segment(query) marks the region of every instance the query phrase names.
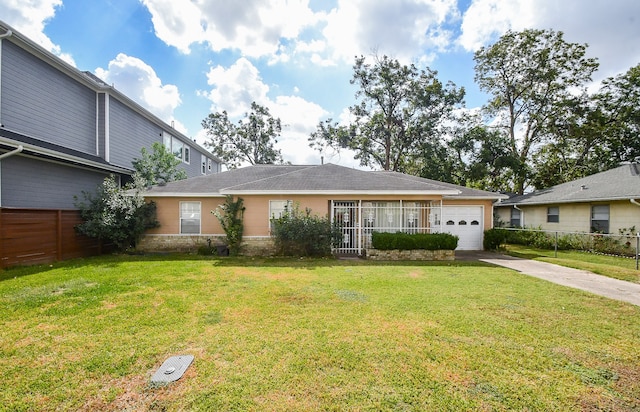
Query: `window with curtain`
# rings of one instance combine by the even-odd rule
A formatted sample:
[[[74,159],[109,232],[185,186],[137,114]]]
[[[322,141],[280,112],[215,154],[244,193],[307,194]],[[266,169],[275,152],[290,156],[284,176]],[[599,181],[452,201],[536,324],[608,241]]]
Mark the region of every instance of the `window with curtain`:
[[[201,228],[201,202],[180,202],[180,234],[200,234]]]

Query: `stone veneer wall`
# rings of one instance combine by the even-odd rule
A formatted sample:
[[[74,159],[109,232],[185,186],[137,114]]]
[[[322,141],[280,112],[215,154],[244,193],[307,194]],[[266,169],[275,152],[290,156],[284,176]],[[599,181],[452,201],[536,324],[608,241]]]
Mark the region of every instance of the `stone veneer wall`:
[[[451,250],[386,250],[370,249],[366,249],[366,258],[369,260],[381,261],[388,260],[392,261],[395,260],[400,260],[449,261],[455,260],[455,252]]]
[[[136,251],[144,253],[165,253],[169,252],[190,253],[196,253],[200,247],[207,246],[210,238],[212,247],[225,244],[226,239],[224,236],[202,235],[144,235],[138,243],[136,247]],[[267,237],[253,238],[249,237],[243,239],[241,254],[245,256],[269,256],[274,254],[274,244],[271,238]]]

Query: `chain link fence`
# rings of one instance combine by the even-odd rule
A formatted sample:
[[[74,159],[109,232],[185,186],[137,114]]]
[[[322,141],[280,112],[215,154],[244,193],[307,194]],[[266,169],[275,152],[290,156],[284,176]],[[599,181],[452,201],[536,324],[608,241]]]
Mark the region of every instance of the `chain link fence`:
[[[555,231],[539,229],[507,228],[497,228],[505,231],[505,243],[524,245],[555,251],[556,258],[558,250],[581,250],[596,253],[634,258],[636,262],[636,270],[639,266],[640,252],[640,233],[629,232],[617,234],[611,234]]]

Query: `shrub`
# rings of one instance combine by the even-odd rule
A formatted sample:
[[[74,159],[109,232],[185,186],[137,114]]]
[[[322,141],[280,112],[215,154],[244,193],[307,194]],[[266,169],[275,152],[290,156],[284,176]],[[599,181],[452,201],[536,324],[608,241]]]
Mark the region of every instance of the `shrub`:
[[[243,199],[239,198],[235,202],[232,195],[227,195],[224,204],[219,205],[216,209],[211,211],[211,212],[219,221],[222,227],[225,232],[229,253],[234,256],[239,254],[242,241],[243,231],[243,215],[245,208],[243,205]]]
[[[487,250],[498,250],[501,245],[506,241],[508,235],[508,231],[498,228],[494,228],[484,231],[483,249]]]
[[[332,224],[328,217],[321,217],[316,215],[312,215],[310,209],[306,209],[303,214],[296,206],[293,211],[284,213],[282,217],[271,219],[272,233],[277,254],[288,256],[311,256],[318,257],[331,255],[332,249],[332,245],[340,243],[341,233],[338,226]]]
[[[414,249],[435,250],[455,250],[457,246],[459,237],[447,233],[419,234],[395,233],[375,232],[372,235],[372,244],[373,248],[381,250],[410,250]]]

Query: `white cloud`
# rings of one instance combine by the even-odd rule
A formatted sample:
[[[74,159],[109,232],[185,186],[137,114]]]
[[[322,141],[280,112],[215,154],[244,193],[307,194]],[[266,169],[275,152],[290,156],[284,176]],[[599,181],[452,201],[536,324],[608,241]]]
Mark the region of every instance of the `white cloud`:
[[[174,128],[186,134],[185,126],[174,118],[174,111],[181,103],[180,95],[177,86],[169,84],[164,86],[153,68],[140,59],[120,53],[115,59],[109,62],[108,69],[97,68],[94,73],[107,83],[112,85],[119,91],[136,102],[167,123],[174,122]]]
[[[64,60],[75,67],[75,62],[70,54],[62,53],[61,48],[55,44],[43,32],[46,21],[54,17],[57,9],[62,6],[62,0],[33,0],[26,2],[23,0],[4,0],[0,2],[0,15],[4,21],[41,46]]]
[[[267,95],[269,88],[261,79],[258,69],[247,59],[243,57],[239,59],[231,66],[227,69],[221,66],[212,67],[207,74],[208,84],[213,87],[209,92],[201,93],[213,102],[211,109],[212,112],[218,112],[226,110],[230,117],[235,117],[240,116],[249,110],[252,102],[254,101],[262,105],[267,105],[268,101]]]
[[[296,38],[304,27],[314,24],[317,19],[316,15],[309,9],[307,0],[248,0],[240,1],[214,0],[194,2],[189,0],[141,0],[151,14],[157,36],[167,44],[175,47],[185,53],[189,53],[189,47],[195,43],[206,42],[212,50],[217,51],[228,49],[240,50],[243,55],[250,57],[258,57],[276,54],[283,40]]]
[[[201,11],[195,3],[189,0],[141,0],[143,4],[147,7],[152,16],[152,20],[157,37],[161,39],[167,44],[176,48],[185,54],[189,53],[191,44],[203,41],[205,37],[203,22],[200,17]]]
[[[446,22],[457,15],[456,0],[340,0],[337,7],[328,13],[326,26],[323,33],[334,53],[333,57],[352,62],[355,55],[376,53],[385,54],[398,59],[407,61],[422,53],[425,48],[442,49],[450,43],[451,33],[443,27]]]

